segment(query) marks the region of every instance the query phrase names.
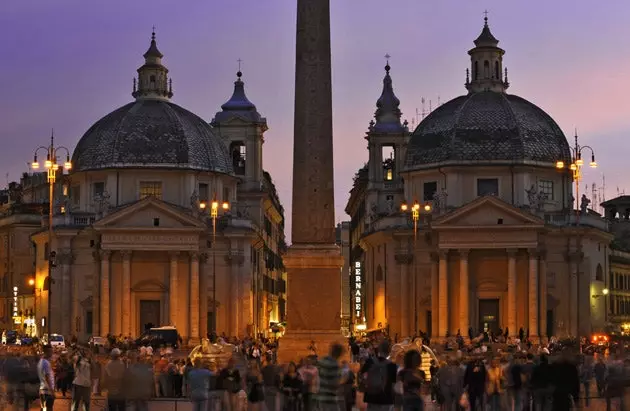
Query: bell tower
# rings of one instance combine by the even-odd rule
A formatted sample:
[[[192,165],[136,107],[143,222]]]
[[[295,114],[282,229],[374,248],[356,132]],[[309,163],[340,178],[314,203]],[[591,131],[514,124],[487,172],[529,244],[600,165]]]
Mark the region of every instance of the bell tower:
[[[485,11],[484,24],[481,34],[474,41],[475,47],[468,52],[471,58],[471,68],[467,73],[465,86],[470,93],[486,91],[503,92],[509,87],[507,76],[507,69],[503,69],[503,63],[502,59],[505,51],[497,46],[499,42],[494,36],[489,29],[487,13]]]
[[[222,110],[216,113],[214,118],[210,123],[217,132],[225,141],[231,154],[233,168],[236,175],[243,179],[238,191],[260,191],[263,177],[262,151],[264,140],[264,133],[268,128],[266,118],[262,117],[255,106],[247,97],[244,90],[243,74],[239,69],[234,86],[233,93],[229,100],[221,106]]]
[[[399,108],[400,102],[394,92],[390,72],[391,68],[387,60],[382,92],[376,103],[377,108],[374,117],[370,124],[365,137],[368,142],[369,155],[368,170],[369,175],[367,201],[368,212],[373,211],[380,213],[388,213],[396,211],[396,204],[403,202],[403,182],[400,173],[404,164],[407,145],[410,135],[406,120],[401,123],[402,114]]]

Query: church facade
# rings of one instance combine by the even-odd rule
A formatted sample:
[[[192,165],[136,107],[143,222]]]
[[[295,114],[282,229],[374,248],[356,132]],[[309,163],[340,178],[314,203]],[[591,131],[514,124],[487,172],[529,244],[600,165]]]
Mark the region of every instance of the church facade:
[[[286,276],[281,257],[286,248],[284,237],[284,211],[270,176],[262,167],[262,149],[267,122],[245,95],[242,73],[238,72],[233,94],[210,123],[172,102],[172,84],[154,36],[133,85],[134,101],[110,113],[94,124],[78,142],[72,156],[72,171],[64,176],[62,194],[55,197],[53,237],[49,238],[46,220],[31,235],[35,265],[34,281],[33,307],[24,307],[24,312],[34,312],[39,336],[46,331],[43,325],[49,320],[53,331],[85,340],[92,335],[139,336],[147,326],[175,326],[185,341],[194,343],[211,331],[232,336],[267,334],[272,326],[285,320]],[[38,202],[25,188],[21,203]],[[49,263],[52,264],[52,285],[47,280]],[[47,310],[49,296],[51,304],[50,319]]]
[[[363,329],[387,328],[390,335],[402,337],[425,332],[434,338],[502,330],[516,336],[521,328],[532,337],[588,335],[591,331],[605,328],[605,298],[598,298],[606,287],[604,270],[612,236],[605,220],[582,204],[579,211],[574,209],[572,174],[556,167],[558,160],[570,165],[572,157],[571,149],[562,131],[548,114],[523,98],[507,93],[509,82],[503,64],[503,52],[486,21],[482,31],[469,53],[471,64],[466,77],[467,94],[447,102],[435,109],[413,131],[401,119],[400,103],[394,92],[388,64],[375,116],[367,131],[369,161],[356,174],[346,209],[351,218],[351,265],[359,271],[353,272],[354,302],[353,323]]]

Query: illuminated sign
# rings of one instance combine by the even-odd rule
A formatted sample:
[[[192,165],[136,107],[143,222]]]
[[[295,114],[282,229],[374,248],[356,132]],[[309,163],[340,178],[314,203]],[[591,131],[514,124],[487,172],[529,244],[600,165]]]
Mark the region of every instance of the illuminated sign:
[[[19,287],[15,286],[13,288],[13,317],[18,317],[18,288]],[[17,319],[16,322],[17,324]]]
[[[354,267],[354,269],[352,274],[354,278],[353,282],[354,286],[353,292],[354,306],[354,310],[353,310],[355,318],[361,322],[362,320],[362,311],[363,307],[362,298],[362,270],[361,261],[356,261]]]

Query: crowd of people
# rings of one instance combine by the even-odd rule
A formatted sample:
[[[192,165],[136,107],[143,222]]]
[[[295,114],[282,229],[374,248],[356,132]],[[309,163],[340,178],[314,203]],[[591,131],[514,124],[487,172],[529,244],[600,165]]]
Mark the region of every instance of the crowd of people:
[[[235,352],[226,364],[190,359],[166,348],[154,350],[146,347],[114,347],[106,353],[97,353],[86,347],[75,346],[55,353],[50,346],[43,346],[40,351],[3,348],[0,369],[4,385],[4,404],[18,410],[27,410],[37,402],[48,411],[52,411],[56,397],[67,397],[73,410],[88,409],[92,398],[104,395],[109,411],[128,410],[147,411],[151,398],[181,398],[191,402],[194,410],[264,411],[389,410],[415,411],[440,409],[446,411],[477,410],[481,411],[566,410],[579,406],[589,408],[592,396],[600,398],[611,410],[614,404],[624,410],[626,385],[630,385],[630,363],[622,351],[603,354],[585,355],[579,344],[560,346],[554,340],[543,346],[520,343],[498,346],[483,340],[454,338],[455,344],[433,345],[436,352],[427,371],[422,365],[422,350],[410,349],[392,353],[393,341],[383,335],[374,338],[350,339],[348,344],[335,345],[320,353],[314,342],[308,347],[310,354],[298,363],[277,364],[277,342],[262,339],[234,341]]]

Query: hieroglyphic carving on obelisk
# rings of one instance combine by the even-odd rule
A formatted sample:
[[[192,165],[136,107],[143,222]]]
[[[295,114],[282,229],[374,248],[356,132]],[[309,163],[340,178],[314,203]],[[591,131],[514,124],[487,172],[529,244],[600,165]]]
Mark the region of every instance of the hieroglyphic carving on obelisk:
[[[284,259],[288,275],[287,332],[280,343],[279,361],[294,360],[307,355],[310,341],[314,340],[322,353],[326,351],[331,342],[340,340],[341,280],[341,269],[344,259],[335,243],[332,114],[330,12],[329,0],[297,0],[296,72],[295,105],[292,222],[292,245]]]

